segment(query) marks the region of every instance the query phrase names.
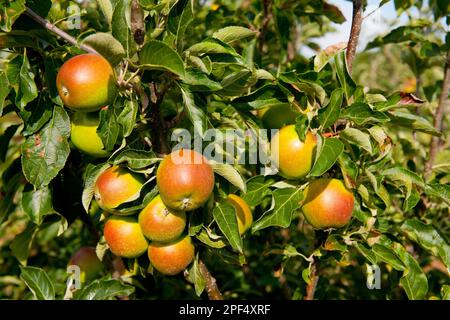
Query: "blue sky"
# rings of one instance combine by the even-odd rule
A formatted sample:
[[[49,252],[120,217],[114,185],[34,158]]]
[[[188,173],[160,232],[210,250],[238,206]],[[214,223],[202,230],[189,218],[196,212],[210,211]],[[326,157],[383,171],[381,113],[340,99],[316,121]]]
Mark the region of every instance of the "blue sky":
[[[377,36],[385,34],[393,27],[390,23],[395,22],[394,27],[398,26],[407,22],[407,15],[404,13],[398,17],[392,0],[390,1],[380,8],[379,7],[380,0],[368,0],[368,5],[362,17],[375,10],[377,10],[363,21],[359,42],[358,49],[361,50],[372,40]],[[337,6],[345,16],[346,22],[342,24],[337,24],[333,23],[333,26],[337,31],[333,33],[329,33],[323,37],[317,39],[316,41],[321,47],[323,49],[330,45],[343,41],[348,41],[349,34],[351,26],[352,14],[352,2],[343,0],[330,0],[329,3]],[[302,53],[308,57],[313,55],[316,53],[306,48],[302,48]],[[413,9],[412,13],[417,15],[417,10]]]

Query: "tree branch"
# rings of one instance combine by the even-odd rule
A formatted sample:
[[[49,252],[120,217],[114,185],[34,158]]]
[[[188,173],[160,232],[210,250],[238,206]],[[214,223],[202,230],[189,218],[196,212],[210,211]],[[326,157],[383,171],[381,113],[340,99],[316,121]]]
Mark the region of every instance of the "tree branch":
[[[272,1],[270,0],[263,0],[263,19],[260,33],[259,34],[259,51],[261,55],[263,53],[263,49],[265,37],[269,23],[273,16],[272,11]]]
[[[141,7],[138,0],[132,0],[131,5],[130,13],[131,27],[132,33],[135,41],[138,45],[142,45],[144,43],[145,37],[145,29],[144,16],[144,12]]]
[[[311,266],[311,274],[310,278],[311,280],[309,284],[307,285],[306,290],[306,294],[304,298],[304,300],[314,300],[314,296],[316,288],[319,278],[318,272],[319,266],[319,262],[315,259]]]
[[[36,13],[34,11],[27,7],[26,9],[26,13],[34,20],[45,28],[52,32],[56,34],[63,39],[73,45],[85,51],[90,53],[99,54],[96,50],[89,46],[84,44],[79,44],[75,38],[68,34],[51,23],[47,20],[43,18]]]
[[[153,132],[153,136],[152,143],[153,141],[155,151],[161,154],[169,154],[170,150],[169,146],[166,140],[166,129],[165,122],[159,109],[161,103],[165,95],[165,91],[158,92],[156,83],[151,81],[150,86],[151,93],[150,98],[151,109],[150,110],[150,119],[151,127]]]
[[[349,74],[352,70],[352,63],[355,56],[356,50],[361,29],[362,19],[362,0],[353,0],[353,11],[352,24],[346,53],[346,57]]]
[[[441,94],[440,93],[439,103],[434,115],[434,128],[439,131],[442,131],[443,127],[443,117],[444,113],[448,113],[450,110],[450,102],[448,98],[450,87],[450,49],[447,53],[444,75]],[[428,159],[425,165],[425,177],[428,179],[431,175],[432,171],[432,167],[437,153],[441,144],[441,138],[439,137],[433,136],[431,145],[430,150],[430,154]]]
[[[203,261],[199,260],[198,262],[200,270],[205,280],[206,284],[206,289],[208,296],[210,300],[223,300],[223,297],[220,291],[217,286],[216,280],[210,273]]]

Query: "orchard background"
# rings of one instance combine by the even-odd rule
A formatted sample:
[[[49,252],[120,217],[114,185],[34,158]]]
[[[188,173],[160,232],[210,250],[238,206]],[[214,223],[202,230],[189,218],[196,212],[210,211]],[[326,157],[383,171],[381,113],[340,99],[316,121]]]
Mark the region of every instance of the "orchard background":
[[[365,1],[354,0],[349,41],[321,49],[316,40],[333,31],[332,24],[346,21],[338,6],[319,0],[99,0],[95,1],[1,0],[0,65],[0,299],[444,299],[450,299],[449,205],[450,201],[449,98],[450,82],[448,16],[450,7],[447,1],[392,1],[399,15],[407,12],[407,22],[372,40],[355,56],[361,25],[370,14]],[[285,113],[302,141],[309,130],[317,135],[318,142],[311,170],[306,177],[290,181],[279,175],[262,175],[261,166],[236,164],[214,165],[215,181],[213,194],[202,207],[189,213],[185,231],[195,244],[195,259],[184,272],[168,277],[152,269],[146,254],[132,260],[113,256],[102,234],[107,215],[93,199],[94,184],[100,173],[111,165],[121,165],[146,180],[138,198],[120,205],[120,213],[139,213],[157,194],[155,175],[160,161],[176,143],[169,138],[181,127],[201,136],[208,128],[254,130],[267,127]],[[56,86],[57,72],[66,60],[87,51],[102,54],[115,69],[118,94],[109,106],[98,111],[99,121],[97,132],[105,148],[106,158],[93,158],[74,147],[71,135],[72,110],[64,106]],[[301,210],[305,186],[320,177],[337,178],[353,193],[355,202],[351,221],[342,228],[314,229],[305,219]],[[80,247],[94,247],[103,264],[78,290],[66,270],[70,259]],[[234,208],[223,200],[230,194],[239,194],[252,209],[254,222],[246,234],[239,234]],[[281,108],[265,119],[260,110]],[[310,59],[301,54],[306,47],[316,52]],[[374,14],[389,3],[383,0],[376,5]],[[245,152],[250,144],[244,143],[236,147]]]

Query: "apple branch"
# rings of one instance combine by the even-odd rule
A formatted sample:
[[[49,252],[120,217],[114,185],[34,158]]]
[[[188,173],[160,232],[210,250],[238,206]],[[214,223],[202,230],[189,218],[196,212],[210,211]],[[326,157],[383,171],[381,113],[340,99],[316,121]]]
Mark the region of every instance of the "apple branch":
[[[450,112],[450,101],[448,97],[450,89],[450,49],[447,54],[445,66],[444,77],[442,85],[442,90],[440,96],[438,105],[434,115],[434,128],[441,132],[443,128],[443,114]],[[432,169],[435,158],[439,150],[442,141],[440,137],[433,136],[432,141],[430,148],[430,152],[429,157],[425,165],[425,176],[428,180],[432,172]]]
[[[314,261],[311,266],[311,270],[310,281],[308,284],[306,288],[306,294],[304,298],[304,300],[314,300],[314,296],[317,284],[319,279],[318,270],[318,261],[314,260]]]
[[[85,51],[90,53],[99,54],[96,50],[89,46],[84,44],[79,44],[76,39],[56,26],[40,16],[35,12],[29,8],[27,6],[26,10],[26,14],[34,20],[45,28],[62,38],[69,43]]]
[[[217,286],[216,280],[211,274],[207,268],[203,261],[199,260],[198,262],[200,270],[204,278],[206,283],[205,286],[208,296],[210,300],[223,300],[223,297],[220,291]]]
[[[352,63],[355,56],[356,50],[361,29],[362,19],[362,0],[353,0],[353,12],[351,29],[347,47],[346,55],[347,65],[350,74],[352,70]]]

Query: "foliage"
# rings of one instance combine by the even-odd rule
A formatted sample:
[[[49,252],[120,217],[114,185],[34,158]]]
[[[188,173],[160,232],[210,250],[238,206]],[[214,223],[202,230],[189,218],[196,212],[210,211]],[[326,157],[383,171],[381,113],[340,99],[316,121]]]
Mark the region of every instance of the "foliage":
[[[111,299],[127,296],[138,299],[207,297],[198,258],[206,264],[226,299],[269,298],[302,299],[313,274],[313,261],[320,261],[320,277],[315,297],[329,299],[448,299],[450,182],[448,132],[439,132],[432,123],[441,88],[443,68],[450,41],[439,36],[447,8],[432,0],[427,19],[412,21],[371,42],[353,63],[353,75],[348,72],[344,49],[338,46],[322,51],[314,40],[332,29],[331,22],[342,23],[345,19],[339,9],[325,1],[187,0],[139,0],[144,20],[142,25],[129,18],[131,1],[103,0],[85,2],[13,0],[1,7],[0,42],[0,299]],[[120,207],[123,212],[137,212],[156,195],[154,175],[161,156],[177,144],[169,138],[181,127],[203,136],[207,129],[241,129],[255,132],[263,126],[255,111],[278,104],[288,104],[299,113],[295,126],[301,137],[309,128],[320,135],[314,165],[307,178],[290,182],[275,174],[265,174],[261,166],[238,163],[236,154],[229,155],[219,140],[214,141],[216,153],[234,160],[230,165],[212,164],[217,175],[213,199],[189,217],[189,234],[194,237],[198,256],[185,276],[165,277],[151,270],[147,257],[125,260],[126,273],[105,275],[68,295],[66,265],[71,254],[83,244],[97,245],[98,253],[111,268],[111,256],[100,236],[105,216],[92,199],[94,178],[110,164],[120,164],[142,175],[147,181],[138,199]],[[43,28],[25,14],[26,6],[105,56],[116,69],[120,94],[110,107],[101,111],[98,133],[107,149],[114,152],[109,159],[92,159],[70,146],[70,111],[64,108],[55,86],[56,71],[69,57],[84,52]],[[305,185],[318,177],[339,177],[355,195],[355,207],[350,225],[338,230],[315,231],[305,222],[300,209]],[[255,212],[252,231],[240,236],[232,207],[224,199],[229,192],[241,195]],[[435,160],[430,177],[423,176],[432,136],[440,136],[446,143]],[[366,289],[367,265],[379,265],[382,275],[380,291]],[[81,14],[81,29],[74,28],[68,12],[69,6],[76,6]],[[309,60],[298,52],[302,44],[318,52]],[[411,1],[394,1],[398,12],[410,10]],[[416,82],[414,90],[402,87],[404,73]],[[248,152],[252,143],[248,139],[238,146],[238,154]],[[448,127],[448,112],[443,122]]]

